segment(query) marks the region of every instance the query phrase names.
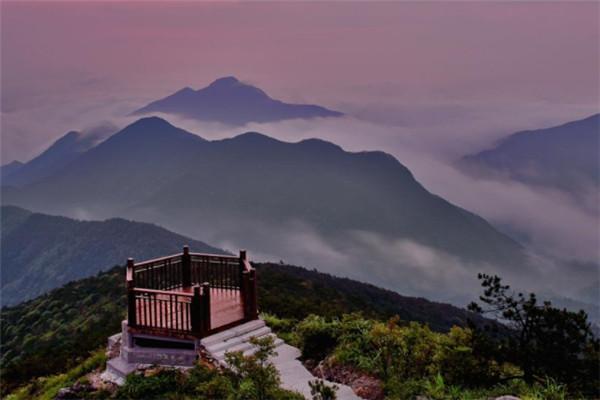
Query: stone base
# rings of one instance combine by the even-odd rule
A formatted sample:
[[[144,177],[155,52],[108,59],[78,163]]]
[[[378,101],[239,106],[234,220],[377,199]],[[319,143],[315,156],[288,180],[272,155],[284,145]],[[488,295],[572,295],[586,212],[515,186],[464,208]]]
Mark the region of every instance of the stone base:
[[[142,369],[154,365],[184,368],[189,368],[194,366],[197,360],[198,354],[197,349],[200,343],[189,342],[195,349],[183,349],[135,346],[135,338],[157,340],[167,342],[181,342],[179,340],[146,335],[133,335],[128,331],[127,321],[122,321],[122,332],[111,336],[108,340],[108,347],[109,351],[120,341],[120,350],[119,355],[113,358],[108,361],[106,371],[100,376],[106,381],[112,382],[118,385],[124,384],[126,376],[138,369]]]
[[[119,385],[123,385],[125,380],[126,376],[140,367],[138,364],[132,364],[128,363],[119,357],[115,357],[107,362],[106,370],[101,376],[102,379]]]
[[[147,347],[130,347],[122,346],[121,351],[120,358],[128,363],[137,364],[146,364],[172,366],[192,366],[196,363],[197,357],[197,352],[194,350],[155,348]]]

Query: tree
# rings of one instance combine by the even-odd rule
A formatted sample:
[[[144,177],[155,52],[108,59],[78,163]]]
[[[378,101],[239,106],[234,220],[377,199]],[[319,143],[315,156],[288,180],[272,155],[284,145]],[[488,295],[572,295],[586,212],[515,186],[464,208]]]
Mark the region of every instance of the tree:
[[[567,384],[571,389],[597,393],[599,382],[599,343],[592,333],[591,326],[584,311],[575,312],[554,308],[548,300],[539,305],[535,294],[526,295],[512,291],[508,285],[503,285],[500,277],[483,274],[478,274],[485,292],[480,297],[481,305],[474,302],[469,305],[469,310],[482,314],[490,315],[510,328],[502,344],[502,350],[509,359],[522,368],[524,381],[531,382],[550,377]]]
[[[280,379],[278,371],[275,367],[269,360],[270,357],[276,355],[274,341],[272,336],[267,336],[260,338],[251,338],[250,343],[257,348],[253,355],[245,356],[242,351],[226,353],[226,360],[229,367],[229,374],[235,390],[238,394],[238,398],[262,400],[273,399],[278,398]]]

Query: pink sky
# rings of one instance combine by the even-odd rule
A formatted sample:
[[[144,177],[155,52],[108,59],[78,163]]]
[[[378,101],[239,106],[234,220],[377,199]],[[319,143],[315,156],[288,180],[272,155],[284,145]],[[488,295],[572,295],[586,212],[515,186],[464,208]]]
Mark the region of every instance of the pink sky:
[[[332,107],[356,109],[396,103],[451,104],[538,103],[577,105],[591,110],[598,105],[598,23],[599,3],[568,2],[536,3],[515,2],[493,3],[486,2],[372,3],[163,3],[2,2],[2,59],[3,163],[15,158],[27,158],[68,129],[81,129],[76,114],[98,107],[97,119],[105,119],[100,105],[123,103],[122,111],[186,86],[198,88],[221,76],[232,75],[259,86],[274,96],[290,101],[309,101]],[[34,132],[37,123],[49,131]]]
[[[407,165],[426,189],[502,225],[516,225],[539,242],[539,248],[555,250],[566,257],[597,258],[598,221],[561,197],[517,184],[471,180],[455,171],[451,164],[459,157],[490,145],[496,139],[519,130],[545,127],[592,115],[599,108],[599,24],[600,2],[479,2],[359,3],[355,2],[307,3],[177,3],[1,2],[1,163],[30,159],[67,131],[90,128],[107,123],[120,127],[134,121],[123,117],[145,104],[187,86],[202,88],[218,77],[233,75],[284,101],[315,103],[345,112],[350,117],[320,121],[295,121],[231,129],[193,124],[169,116],[170,122],[210,139],[233,135],[251,129],[289,141],[315,136],[335,142],[350,150],[376,149],[389,152]]]

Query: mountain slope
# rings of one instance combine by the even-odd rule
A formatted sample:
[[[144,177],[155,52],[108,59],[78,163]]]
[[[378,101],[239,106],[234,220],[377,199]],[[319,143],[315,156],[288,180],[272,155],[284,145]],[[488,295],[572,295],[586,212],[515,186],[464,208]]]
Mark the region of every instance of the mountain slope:
[[[515,133],[502,140],[493,148],[462,158],[463,165],[473,172],[489,172],[527,183],[548,186],[570,192],[590,191],[600,186],[600,113],[587,118],[548,128]]]
[[[21,168],[24,164],[19,161],[15,160],[11,162],[0,167],[0,178],[4,179],[8,175],[12,174]]]
[[[209,142],[177,128],[158,118],[145,118],[129,126],[73,161],[69,168],[33,185],[4,192],[4,202],[44,212],[74,216],[84,215],[105,218],[117,215],[138,220],[153,222],[170,229],[228,247],[243,247],[273,257],[285,258],[299,264],[318,265],[328,271],[403,290],[426,283],[434,293],[438,286],[429,283],[443,278],[438,272],[425,279],[423,269],[418,263],[424,260],[442,273],[447,261],[431,262],[413,251],[433,253],[436,257],[469,263],[467,274],[475,282],[474,273],[492,265],[501,269],[497,272],[511,271],[522,273],[526,258],[521,246],[496,230],[483,219],[430,193],[416,181],[410,171],[390,155],[380,152],[349,153],[334,144],[315,139],[294,143],[282,142],[257,133],[247,133],[231,139]],[[453,285],[439,281],[446,288]]]
[[[154,225],[128,221],[121,219],[112,219],[104,221],[83,222],[66,218],[33,213],[16,207],[5,206],[1,207],[1,231],[2,305],[14,304],[32,298],[75,279],[91,276],[102,270],[118,264],[123,264],[129,256],[139,260],[179,252],[184,244],[189,244],[194,251],[223,252],[201,242],[181,236]]]
[[[176,178],[185,171],[191,157],[197,155],[197,150],[205,142],[202,138],[175,127],[160,118],[151,117],[142,119],[131,124],[73,161],[70,166],[51,177],[28,186],[20,191],[27,193],[38,193],[41,197],[30,204],[45,203],[48,207],[40,208],[23,203],[25,207],[58,214],[69,215],[58,208],[52,207],[67,203],[72,207],[106,218],[116,215],[112,210],[120,204],[128,204],[153,193],[169,181]],[[18,189],[6,188],[4,193],[8,198]],[[4,204],[11,204],[10,200]]]
[[[344,114],[315,105],[289,104],[271,98],[263,91],[253,86],[243,83],[233,77],[225,77],[216,80],[207,87],[195,91],[188,87],[162,99],[153,102],[133,113],[135,115],[139,115],[159,112],[180,115],[185,117],[203,121],[211,121],[240,126],[252,122],[270,122],[296,118],[337,117]]]
[[[34,299],[1,311],[0,362],[3,381],[3,390],[9,390],[18,384],[28,381],[33,377],[59,372],[75,365],[87,356],[89,352],[105,345],[107,336],[119,331],[121,321],[126,315],[126,306],[124,268],[117,267],[93,277],[73,282]],[[424,299],[407,297],[369,285],[291,266],[270,264],[255,264],[259,278],[259,299],[261,311],[271,313],[283,318],[300,319],[311,313],[335,318],[348,312],[361,312],[367,317],[386,319],[397,314],[405,321],[416,321],[428,323],[434,330],[447,331],[452,325],[464,325],[469,317],[479,322],[480,318],[466,311],[446,304],[435,303]]]
[[[28,162],[20,166],[19,168],[5,174],[3,169],[3,176],[2,185],[7,186],[22,186],[36,182],[59,171],[87,150],[91,148],[95,145],[108,134],[113,130],[105,127],[99,127],[85,134],[75,131],[70,131],[56,141],[46,150]]]

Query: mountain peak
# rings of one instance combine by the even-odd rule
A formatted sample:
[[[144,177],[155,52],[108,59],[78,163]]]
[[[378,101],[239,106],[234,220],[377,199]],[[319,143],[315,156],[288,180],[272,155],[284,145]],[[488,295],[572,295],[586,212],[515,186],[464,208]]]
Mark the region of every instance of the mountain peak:
[[[274,138],[258,132],[253,131],[249,131],[238,135],[230,139],[237,142],[254,143],[277,142],[281,142]]]
[[[274,99],[258,87],[243,82],[231,75],[214,80],[210,85],[195,91],[188,88],[184,88],[169,96],[155,101],[132,113],[132,115],[150,114],[158,112],[179,115],[196,120],[216,122],[234,126],[243,126],[251,122],[265,123],[291,119],[307,119],[321,117],[339,117],[344,114],[320,106],[308,104],[293,104]]]
[[[173,125],[165,119],[155,116],[151,116],[142,118],[130,124],[112,137],[121,136],[136,138],[135,140],[148,140],[152,138],[156,139],[160,138],[164,139],[178,137],[187,137],[192,138],[195,140],[205,140],[198,136],[177,127]]]
[[[174,95],[180,95],[191,94],[195,93],[195,90],[188,86],[185,87],[174,93]]]
[[[24,163],[20,161],[16,160],[14,160],[10,162],[1,166],[0,168],[11,167],[16,167],[24,165]]]
[[[126,129],[129,128],[174,128],[168,121],[162,118],[155,116],[151,116],[149,117],[145,117],[138,120],[126,127]]]
[[[209,87],[229,87],[234,86],[241,83],[238,79],[233,76],[226,76],[228,77],[224,77],[217,79],[210,84]]]
[[[81,134],[81,132],[73,130],[68,132],[60,139],[58,140],[65,139],[66,139],[70,140],[78,138]]]

